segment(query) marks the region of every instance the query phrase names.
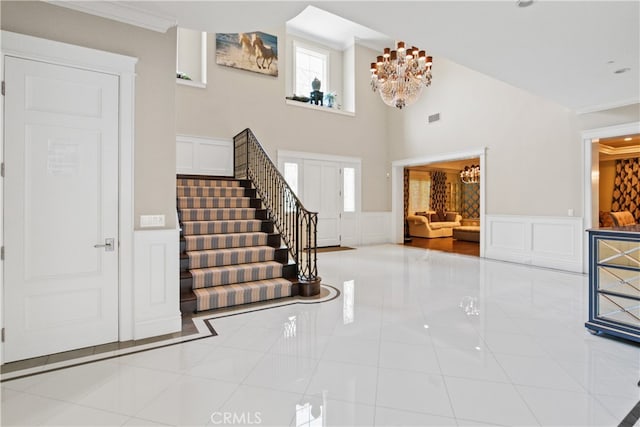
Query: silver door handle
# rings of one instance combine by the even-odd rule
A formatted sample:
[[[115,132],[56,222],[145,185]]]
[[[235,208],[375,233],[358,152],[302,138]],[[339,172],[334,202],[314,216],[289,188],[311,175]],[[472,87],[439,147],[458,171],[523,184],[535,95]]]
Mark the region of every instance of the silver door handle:
[[[98,244],[94,245],[94,248],[105,248],[105,251],[114,251],[114,238],[109,238],[105,239],[105,244]]]

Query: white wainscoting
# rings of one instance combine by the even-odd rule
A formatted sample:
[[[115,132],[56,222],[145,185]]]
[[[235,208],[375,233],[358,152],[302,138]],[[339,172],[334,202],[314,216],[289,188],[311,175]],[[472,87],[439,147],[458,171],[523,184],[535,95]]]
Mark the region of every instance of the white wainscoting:
[[[576,272],[583,272],[583,258],[582,253],[584,234],[583,219],[578,217],[545,217],[502,215],[486,215],[485,250],[485,258],[521,263]]]
[[[366,245],[389,243],[391,240],[391,212],[359,212],[360,245]]]
[[[176,140],[176,168],[177,174],[233,176],[234,157],[233,140],[229,139],[194,137],[196,136],[177,135]]]
[[[181,330],[179,266],[179,230],[145,230],[134,232],[134,339],[139,339],[176,332]]]

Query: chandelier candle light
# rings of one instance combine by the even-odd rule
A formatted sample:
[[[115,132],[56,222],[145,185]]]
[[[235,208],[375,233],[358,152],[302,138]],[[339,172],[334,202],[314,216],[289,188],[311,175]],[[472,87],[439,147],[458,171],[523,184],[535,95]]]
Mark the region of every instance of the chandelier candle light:
[[[415,102],[422,92],[423,87],[427,87],[431,84],[432,74],[431,76],[432,56],[426,56],[425,51],[415,47],[406,50],[404,42],[398,41],[396,51],[386,47],[382,56],[377,56],[377,63],[371,63],[371,85],[374,92],[379,91],[381,97],[385,104],[396,107],[400,109]]]
[[[465,166],[463,170],[461,170],[460,174],[460,178],[463,183],[467,184],[471,184],[478,183],[480,178],[480,166],[476,165],[472,165],[470,166]]]

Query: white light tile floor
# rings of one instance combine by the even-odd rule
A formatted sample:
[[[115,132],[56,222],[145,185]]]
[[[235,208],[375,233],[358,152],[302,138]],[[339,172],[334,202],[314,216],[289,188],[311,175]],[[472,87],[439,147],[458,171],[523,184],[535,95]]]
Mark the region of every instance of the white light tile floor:
[[[640,400],[640,345],[587,333],[583,325],[587,318],[588,286],[587,276],[394,245],[379,245],[351,251],[320,253],[318,263],[323,282],[340,289],[340,297],[320,304],[296,304],[211,319],[216,336],[15,379],[3,380],[1,425],[213,426],[220,425],[302,426],[470,426],[475,425],[614,426],[620,423]]]

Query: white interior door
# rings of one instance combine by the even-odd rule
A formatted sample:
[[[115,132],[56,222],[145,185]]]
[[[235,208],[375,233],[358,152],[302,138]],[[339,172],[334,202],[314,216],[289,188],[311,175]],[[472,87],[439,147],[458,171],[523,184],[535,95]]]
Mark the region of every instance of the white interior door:
[[[318,212],[317,239],[317,246],[322,247],[340,245],[340,215],[341,211],[340,174],[340,164],[336,162],[309,160],[305,160],[303,167],[303,203],[308,210]]]
[[[5,201],[4,223],[5,241],[5,348],[5,362],[59,352],[118,340],[118,76],[9,57],[5,61]],[[107,239],[113,239],[112,246],[100,247]]]

